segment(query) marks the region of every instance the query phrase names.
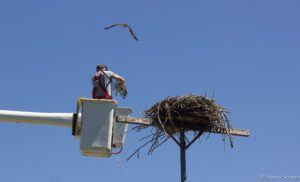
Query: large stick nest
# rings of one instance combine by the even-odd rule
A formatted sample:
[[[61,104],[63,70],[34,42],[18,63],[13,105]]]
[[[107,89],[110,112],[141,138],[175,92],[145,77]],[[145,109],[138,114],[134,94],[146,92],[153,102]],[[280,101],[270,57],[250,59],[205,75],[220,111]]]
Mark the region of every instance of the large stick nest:
[[[222,131],[227,134],[232,147],[233,145],[232,137],[228,131],[231,127],[227,116],[228,112],[222,107],[215,103],[215,101],[204,96],[187,95],[189,96],[181,96],[169,97],[155,104],[150,108],[148,110],[144,111],[145,117],[151,120],[152,124],[151,126],[138,126],[132,129],[139,131],[143,130],[149,127],[152,127],[152,131],[150,135],[146,137],[142,138],[142,140],[149,139],[146,143],[136,150],[131,157],[135,154],[139,152],[139,150],[151,142],[151,146],[149,150],[148,154],[152,154],[155,149],[168,140],[171,136],[176,137],[180,131],[184,130],[185,132],[194,131],[195,135],[197,135],[197,132],[218,131]],[[225,140],[225,136],[223,134],[223,140]]]

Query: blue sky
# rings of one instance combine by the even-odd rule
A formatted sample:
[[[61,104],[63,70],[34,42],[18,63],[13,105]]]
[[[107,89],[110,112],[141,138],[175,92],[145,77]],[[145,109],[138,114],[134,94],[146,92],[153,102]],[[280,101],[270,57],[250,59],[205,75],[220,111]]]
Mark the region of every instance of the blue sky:
[[[300,144],[299,130],[300,72],[300,24],[300,2],[296,0],[285,1],[281,0],[225,1],[218,0],[204,1],[155,0],[149,1],[127,0],[128,1],[64,0],[40,1],[0,0],[0,7],[0,91],[0,109],[45,112],[75,112],[77,97],[90,97],[91,93],[90,77],[94,73],[96,64],[105,63],[113,71],[125,77],[129,93],[127,99],[117,98],[120,106],[134,108],[133,116],[140,117],[142,112],[158,101],[168,96],[192,94],[213,96],[220,105],[230,109],[230,119],[234,128],[248,128],[251,132],[251,138],[235,138],[235,147],[231,150],[228,143],[224,145],[219,135],[210,135],[208,139],[204,137],[187,151],[187,181],[199,181],[214,182],[218,181],[245,182],[261,181],[259,175],[282,176],[287,175],[300,176],[299,163]],[[147,150],[143,150],[139,160],[134,158],[127,162],[126,158],[142,143],[138,140],[148,133],[131,133],[127,135],[126,145],[121,155],[108,158],[84,157],[80,155],[79,141],[72,137],[70,129],[47,126],[0,123],[0,172],[0,181],[11,182],[28,181],[32,182],[133,181],[180,181],[179,148],[171,141],[161,147],[151,156],[146,155]],[[134,41],[126,30],[118,28],[111,30],[102,30],[106,26],[120,22],[129,23],[135,31],[140,41]]]

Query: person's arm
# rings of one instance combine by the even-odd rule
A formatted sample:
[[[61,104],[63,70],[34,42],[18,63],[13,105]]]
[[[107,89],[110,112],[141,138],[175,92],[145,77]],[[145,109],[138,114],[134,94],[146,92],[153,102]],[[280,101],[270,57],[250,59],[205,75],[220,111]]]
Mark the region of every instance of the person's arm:
[[[93,87],[98,87],[99,85],[99,79],[96,79],[96,75],[91,78],[91,79]]]
[[[111,71],[107,71],[108,74],[109,72],[110,77],[117,80],[118,81],[123,84],[125,83],[125,79],[121,76]]]
[[[121,83],[125,83],[125,79],[122,77],[116,74],[115,73],[112,77],[121,82]]]

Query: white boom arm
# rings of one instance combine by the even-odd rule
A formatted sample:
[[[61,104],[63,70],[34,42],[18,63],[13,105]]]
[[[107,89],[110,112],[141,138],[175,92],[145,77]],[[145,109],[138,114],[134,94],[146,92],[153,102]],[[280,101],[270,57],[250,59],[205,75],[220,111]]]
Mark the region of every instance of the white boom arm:
[[[31,112],[16,111],[4,110],[0,110],[0,122],[7,122],[24,123],[37,124],[41,124],[55,126],[65,127],[72,128],[73,113],[51,113]]]

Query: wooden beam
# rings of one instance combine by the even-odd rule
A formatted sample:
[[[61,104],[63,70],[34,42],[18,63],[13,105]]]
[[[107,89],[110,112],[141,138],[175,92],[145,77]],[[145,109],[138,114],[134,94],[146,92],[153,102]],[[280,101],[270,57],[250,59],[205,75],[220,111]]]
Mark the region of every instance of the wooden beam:
[[[122,123],[132,124],[145,125],[151,125],[151,121],[149,119],[143,118],[136,118],[129,116],[117,115],[116,121]]]
[[[128,116],[124,116],[118,115],[116,119],[117,122],[130,124],[147,125],[151,125],[151,121],[149,119],[143,118],[136,118]],[[227,129],[226,131],[208,130],[209,129],[203,131],[206,132],[220,134],[225,134],[230,133],[232,135],[236,136],[249,137],[250,135],[250,134],[249,130],[245,129]],[[195,130],[202,130],[199,128]]]
[[[230,133],[231,135],[245,137],[249,137],[250,135],[250,133],[248,129],[237,129],[233,128],[231,129],[227,129],[225,133],[225,131],[213,131],[215,130],[204,131],[207,132],[219,134],[225,134]]]

